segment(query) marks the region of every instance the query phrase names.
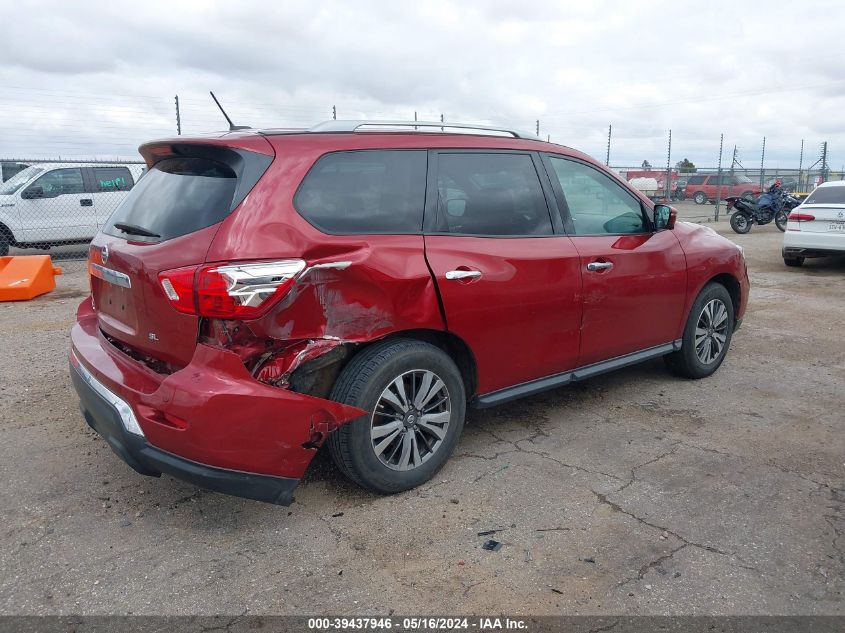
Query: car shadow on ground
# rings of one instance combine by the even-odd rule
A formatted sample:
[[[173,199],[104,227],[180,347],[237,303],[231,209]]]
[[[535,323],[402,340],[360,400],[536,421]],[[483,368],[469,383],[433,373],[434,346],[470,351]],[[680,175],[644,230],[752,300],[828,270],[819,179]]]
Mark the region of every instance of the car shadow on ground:
[[[588,407],[595,408],[597,415],[609,414],[614,405],[629,403],[618,392],[634,381],[658,381],[668,379],[677,380],[669,372],[660,358],[524,398],[486,409],[467,408],[464,432],[456,448],[456,454],[462,453],[483,454],[486,450],[483,446],[484,436],[470,432],[480,426],[496,434],[514,429],[533,429],[547,422],[552,411],[555,417],[566,419],[569,415]],[[323,446],[314,458],[300,485],[312,485],[321,483],[339,497],[345,497],[349,495],[377,498],[376,494],[364,491],[345,477],[334,464],[327,448]]]

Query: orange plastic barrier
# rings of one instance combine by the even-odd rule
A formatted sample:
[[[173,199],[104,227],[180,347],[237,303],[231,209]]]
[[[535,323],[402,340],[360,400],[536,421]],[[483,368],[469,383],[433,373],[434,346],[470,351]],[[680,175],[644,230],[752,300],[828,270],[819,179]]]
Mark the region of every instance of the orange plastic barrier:
[[[55,287],[55,276],[62,273],[62,268],[53,266],[50,256],[44,255],[36,256],[10,256],[0,257],[0,301],[13,301],[28,300],[45,293],[52,291]]]

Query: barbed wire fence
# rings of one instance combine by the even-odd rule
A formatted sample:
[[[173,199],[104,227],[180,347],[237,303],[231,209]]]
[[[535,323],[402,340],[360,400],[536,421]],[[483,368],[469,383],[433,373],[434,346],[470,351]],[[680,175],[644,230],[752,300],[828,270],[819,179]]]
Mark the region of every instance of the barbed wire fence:
[[[88,243],[145,171],[137,151],[139,144],[155,138],[198,135],[227,129],[225,119],[207,95],[162,97],[118,94],[93,95],[73,92],[6,86],[0,100],[0,209],[0,253],[29,254],[44,250],[57,259],[84,261]],[[234,122],[257,128],[307,128],[325,119],[408,120],[486,123],[534,132],[542,139],[564,144],[573,134],[590,140],[592,154],[655,200],[667,200],[676,206],[682,219],[711,223],[725,218],[724,197],[758,192],[778,178],[792,191],[809,192],[820,180],[845,179],[845,169],[831,170],[828,142],[801,139],[795,150],[771,144],[781,139],[761,138],[760,147],[739,147],[727,141],[725,133],[713,141],[713,162],[705,166],[690,164],[683,155],[690,148],[702,156],[702,139],[684,136],[683,130],[666,130],[665,158],[652,164],[645,158],[637,164],[629,159],[633,154],[656,156],[655,143],[643,143],[638,131],[626,138],[612,123],[603,129],[586,128],[566,121],[561,113],[549,113],[549,118],[514,119],[487,113],[450,113],[371,108],[367,103],[285,106],[269,103],[222,100]],[[766,151],[782,156],[796,154],[795,162],[786,167],[767,165]],[[50,106],[52,100],[62,107]]]

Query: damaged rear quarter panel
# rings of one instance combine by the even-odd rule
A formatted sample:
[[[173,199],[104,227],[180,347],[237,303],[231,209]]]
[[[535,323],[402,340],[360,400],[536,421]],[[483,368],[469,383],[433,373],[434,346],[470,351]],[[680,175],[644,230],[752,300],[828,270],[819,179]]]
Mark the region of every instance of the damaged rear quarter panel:
[[[207,261],[275,260],[293,258],[304,259],[308,266],[285,297],[260,318],[246,323],[256,339],[268,341],[268,348],[277,347],[286,349],[273,370],[275,384],[286,385],[286,378],[300,365],[342,345],[366,343],[399,332],[418,329],[445,330],[435,284],[425,260],[423,235],[326,235],[307,222],[293,207],[293,198],[300,183],[313,164],[327,151],[338,149],[337,142],[323,144],[315,141],[313,135],[306,142],[294,136],[269,137],[276,147],[277,158],[244,201],[239,210],[224,221],[208,252]],[[350,264],[340,268],[312,267],[341,262]]]

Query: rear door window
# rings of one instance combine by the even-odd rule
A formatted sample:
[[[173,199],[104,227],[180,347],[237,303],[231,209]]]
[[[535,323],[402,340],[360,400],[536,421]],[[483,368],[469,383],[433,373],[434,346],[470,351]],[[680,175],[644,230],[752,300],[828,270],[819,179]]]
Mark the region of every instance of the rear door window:
[[[294,206],[307,221],[322,231],[334,234],[390,234],[419,233],[422,227],[425,198],[427,151],[422,150],[362,150],[327,154],[320,158],[305,177],[294,198]]]
[[[532,157],[526,154],[461,152],[457,153],[439,153],[437,164],[437,214],[435,232],[483,236],[533,236],[552,235],[553,231],[548,208]]]
[[[688,185],[699,185],[704,183],[706,177],[704,176],[692,176],[687,180]]]
[[[191,233],[220,222],[229,215],[238,181],[236,173],[226,164],[205,158],[181,157],[161,160],[141,179],[108,220],[104,233],[125,238],[126,234],[115,227],[115,222],[138,227],[161,237],[155,239],[165,240]]]
[[[93,167],[94,187],[94,192],[104,192],[127,191],[131,189],[134,185],[134,180],[128,168],[124,167]]]

